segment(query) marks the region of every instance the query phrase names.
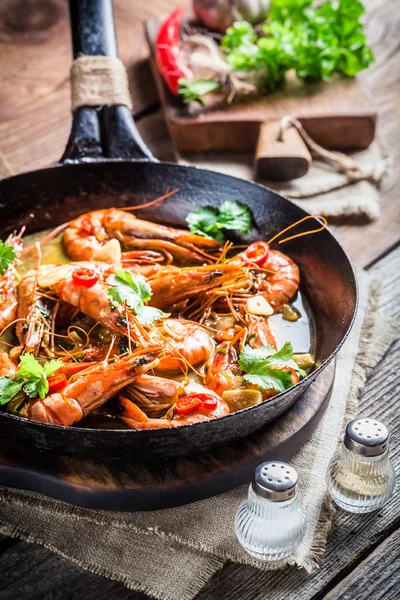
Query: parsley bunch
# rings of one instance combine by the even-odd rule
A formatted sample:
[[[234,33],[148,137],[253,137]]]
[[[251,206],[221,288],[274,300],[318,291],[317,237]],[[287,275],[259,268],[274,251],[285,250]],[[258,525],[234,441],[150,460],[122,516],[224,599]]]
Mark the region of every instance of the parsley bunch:
[[[51,360],[42,366],[35,358],[32,354],[25,354],[20,359],[20,365],[15,377],[4,376],[0,377],[0,405],[7,403],[22,390],[29,398],[36,398],[38,395],[42,400],[46,396],[49,390],[48,378],[56,372],[64,363],[58,360]]]
[[[221,49],[232,72],[241,72],[239,77],[256,84],[260,93],[274,90],[284,79],[287,72],[293,69],[299,79],[329,80],[336,72],[352,77],[370,65],[375,59],[368,45],[360,20],[365,11],[360,0],[327,0],[321,3],[310,0],[272,0],[272,5],[268,15],[268,19],[262,28],[262,35],[258,34],[248,21],[236,21],[227,31],[221,42]],[[217,78],[210,80],[193,80],[183,84],[179,91],[184,102],[196,100],[202,103],[201,96],[218,88]]]
[[[108,277],[106,281],[111,287],[108,292],[113,302],[128,306],[137,317],[140,322],[147,325],[152,325],[155,320],[170,316],[159,309],[143,304],[151,299],[152,293],[150,286],[141,274],[133,276],[127,271],[118,270],[116,274]]]
[[[186,218],[190,231],[223,242],[226,240],[222,230],[234,230],[244,234],[251,230],[253,223],[252,215],[248,207],[244,203],[229,200],[222,203],[219,209],[211,206],[202,207],[189,213]]]
[[[293,348],[291,343],[287,342],[278,352],[272,346],[264,346],[260,348],[254,349],[247,345],[241,353],[239,359],[238,363],[240,367],[245,373],[243,379],[248,382],[256,385],[261,389],[267,390],[272,388],[278,393],[283,392],[293,385],[291,374],[279,367],[289,367],[297,372],[302,376],[306,376],[306,374],[297,364],[293,359]]]
[[[228,64],[235,70],[254,71],[263,72],[263,88],[273,90],[283,79],[287,71],[294,69],[300,80],[306,78],[329,80],[336,71],[348,76],[353,76],[370,65],[374,59],[372,51],[368,46],[360,19],[364,12],[363,5],[357,0],[329,0],[319,5],[314,6],[313,0],[273,0],[272,6],[267,23],[263,27],[263,35],[259,37],[252,26],[246,21],[236,22],[229,28],[221,43]]]

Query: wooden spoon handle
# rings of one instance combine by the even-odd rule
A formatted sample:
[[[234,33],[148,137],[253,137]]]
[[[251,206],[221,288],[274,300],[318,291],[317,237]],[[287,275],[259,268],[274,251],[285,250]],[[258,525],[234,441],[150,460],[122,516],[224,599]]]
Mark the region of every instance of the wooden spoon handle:
[[[312,159],[308,149],[296,129],[293,126],[285,130],[281,140],[279,138],[279,122],[274,121],[261,124],[255,158],[255,166],[257,174],[266,179],[274,181],[285,181],[300,178],[306,174],[311,164]]]

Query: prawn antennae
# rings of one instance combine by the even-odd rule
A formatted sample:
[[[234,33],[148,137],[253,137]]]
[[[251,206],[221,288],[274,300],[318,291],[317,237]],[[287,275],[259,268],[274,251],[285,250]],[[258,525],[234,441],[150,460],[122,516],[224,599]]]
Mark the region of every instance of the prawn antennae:
[[[308,231],[298,233],[278,241],[279,245],[293,239],[304,236],[309,235],[323,231],[327,225],[327,221],[324,216],[319,216],[309,215],[299,220],[282,230],[271,238],[267,243],[270,244],[277,239],[283,234],[305,221],[311,219],[316,219],[322,221],[323,225],[319,228]]]
[[[162,203],[164,200],[180,191],[180,187],[175,189],[176,190],[168,191],[167,187],[167,191],[164,195],[143,204],[126,207],[121,207],[120,211],[121,210],[128,211],[133,211],[142,209],[147,208],[159,203]]]

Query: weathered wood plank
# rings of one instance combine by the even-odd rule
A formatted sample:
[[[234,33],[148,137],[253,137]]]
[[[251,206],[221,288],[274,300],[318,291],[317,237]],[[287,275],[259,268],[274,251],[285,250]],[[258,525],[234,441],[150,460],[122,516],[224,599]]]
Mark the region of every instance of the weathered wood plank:
[[[330,592],[324,598],[324,600],[368,600],[373,597],[376,600],[395,600],[400,598],[400,530],[396,530],[392,535],[382,542],[368,558],[361,562],[359,566]]]
[[[24,542],[20,542],[7,551],[6,561],[2,560],[0,564],[0,600],[80,600],[84,598],[88,600],[146,600],[146,595],[128,589],[122,584],[83,570],[73,563],[53,553],[48,549]]]

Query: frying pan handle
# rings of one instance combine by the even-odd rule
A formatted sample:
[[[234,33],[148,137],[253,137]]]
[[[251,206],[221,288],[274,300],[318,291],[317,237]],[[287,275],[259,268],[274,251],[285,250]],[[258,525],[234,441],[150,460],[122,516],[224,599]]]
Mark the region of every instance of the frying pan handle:
[[[84,106],[76,108],[73,112],[73,120],[70,136],[64,153],[60,162],[88,159],[104,159],[105,157],[157,162],[143,141],[137,129],[129,109],[121,104],[113,106]],[[75,59],[83,55],[88,56],[102,56],[117,57],[117,46],[114,22],[112,0],[69,0],[70,9],[73,53]]]

